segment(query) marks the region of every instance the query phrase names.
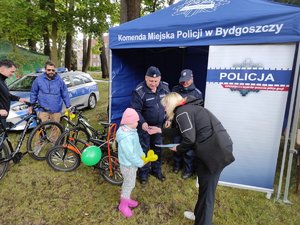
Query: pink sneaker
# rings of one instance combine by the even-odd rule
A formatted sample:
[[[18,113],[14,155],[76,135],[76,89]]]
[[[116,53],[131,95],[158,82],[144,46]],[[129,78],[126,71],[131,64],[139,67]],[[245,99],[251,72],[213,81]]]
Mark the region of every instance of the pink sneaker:
[[[129,199],[127,199],[121,198],[120,204],[119,204],[118,208],[121,213],[127,218],[131,218],[129,217],[133,216],[133,214],[132,210],[128,207],[129,205]]]
[[[137,201],[130,199],[128,201],[128,206],[132,208],[136,208],[139,204]]]

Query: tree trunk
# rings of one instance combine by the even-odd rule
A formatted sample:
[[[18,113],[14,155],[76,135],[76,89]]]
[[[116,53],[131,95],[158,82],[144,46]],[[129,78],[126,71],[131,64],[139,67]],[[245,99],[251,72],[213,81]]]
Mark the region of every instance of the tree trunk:
[[[57,23],[56,21],[53,21],[52,24],[51,41],[52,39],[51,52],[50,57],[51,61],[53,61],[57,66],[58,64],[58,57],[57,40],[57,34],[58,30]]]
[[[51,44],[51,51],[50,58],[57,66],[58,62],[58,57],[57,40],[58,26],[58,22],[55,20],[57,19],[56,16],[55,4],[55,0],[49,0],[49,5],[51,13],[51,17],[56,19],[53,20],[51,26],[51,35],[50,35],[52,43]]]
[[[168,2],[169,6],[173,4],[174,4],[174,0],[169,0],[169,4]]]
[[[90,37],[89,36],[88,43],[86,51],[86,60],[83,66],[82,70],[83,72],[87,72],[90,62],[91,50],[92,38]]]
[[[67,31],[66,36],[65,55],[65,66],[70,72],[72,65],[71,67],[72,61],[72,53],[73,47],[72,49],[73,43],[73,36],[74,32],[73,23],[73,16],[68,16],[67,20],[67,24],[68,28],[66,31]],[[74,6],[75,2],[73,0],[68,2],[70,3],[65,6],[68,7],[68,14],[74,15]]]
[[[65,67],[68,68],[69,72],[71,70],[71,66],[72,50],[73,36],[70,31],[66,34],[66,38],[65,55]]]
[[[29,50],[36,52],[37,52],[36,42],[37,44],[37,42],[31,39],[28,39],[28,46]]]
[[[102,38],[102,43],[101,47],[102,46],[100,50],[101,50],[100,58],[101,62],[101,68],[102,74],[102,78],[107,78],[109,77],[108,64],[106,53],[106,49]]]
[[[48,24],[44,24],[43,31],[42,37],[43,35],[44,48],[43,50],[44,54],[50,57],[51,54],[50,45],[49,31],[47,25]],[[45,11],[47,10],[46,7],[46,1],[42,0],[39,1],[39,6],[41,10]]]
[[[141,0],[121,0],[121,10],[120,23],[123,23],[140,17],[141,5]]]
[[[87,43],[86,36],[84,33],[83,39],[83,43],[82,48],[83,46],[82,53],[82,68],[81,68],[83,72],[83,68],[86,67],[87,55]]]
[[[44,27],[44,32],[43,36],[44,44],[44,51],[43,49],[44,54],[50,57],[51,53],[50,44],[49,31],[47,27]]]

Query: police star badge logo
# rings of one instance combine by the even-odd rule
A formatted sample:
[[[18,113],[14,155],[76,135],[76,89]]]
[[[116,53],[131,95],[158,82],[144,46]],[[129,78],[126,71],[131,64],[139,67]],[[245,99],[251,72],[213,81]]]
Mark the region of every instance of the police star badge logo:
[[[230,2],[230,0],[187,0],[183,1],[180,1],[184,3],[176,7],[174,7],[175,13],[174,11],[173,16],[178,15],[183,15],[186,17],[190,17],[195,15],[199,13],[206,12],[210,12],[214,11],[220,6],[231,3]]]

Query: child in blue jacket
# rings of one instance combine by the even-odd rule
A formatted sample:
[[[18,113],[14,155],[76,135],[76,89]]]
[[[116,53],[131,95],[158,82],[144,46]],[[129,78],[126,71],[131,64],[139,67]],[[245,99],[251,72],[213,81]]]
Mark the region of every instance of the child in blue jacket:
[[[124,112],[121,120],[119,129],[117,131],[116,135],[116,139],[118,143],[118,157],[120,165],[121,172],[123,177],[123,182],[122,186],[120,203],[118,207],[119,211],[127,218],[131,217],[133,214],[131,208],[134,208],[138,206],[138,202],[131,199],[130,195],[135,186],[136,179],[137,169],[143,166],[145,162],[141,159],[145,155],[139,141],[139,137],[136,129],[138,124],[139,118],[138,114],[135,110],[131,108],[127,108]]]

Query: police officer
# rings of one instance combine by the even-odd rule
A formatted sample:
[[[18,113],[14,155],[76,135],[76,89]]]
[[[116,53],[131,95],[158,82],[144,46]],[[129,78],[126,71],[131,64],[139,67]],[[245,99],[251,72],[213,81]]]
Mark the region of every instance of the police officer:
[[[156,146],[157,145],[162,144],[162,138],[161,133],[157,133],[150,135],[150,130],[152,126],[163,128],[162,127],[165,120],[165,112],[163,107],[160,102],[163,97],[169,92],[169,88],[167,83],[161,81],[161,74],[158,68],[151,65],[147,70],[144,81],[140,83],[132,93],[131,103],[131,107],[137,111],[139,115],[139,122],[138,131],[140,139],[141,145],[145,154],[147,154],[148,150],[151,149],[158,155],[158,160],[154,162],[149,163],[142,167],[139,171],[139,178],[142,185],[147,183],[149,172],[154,176],[161,181],[165,181],[165,177],[162,173],[161,168],[161,157],[162,153],[161,148]]]
[[[179,84],[175,86],[172,88],[172,92],[176,92],[180,94],[184,98],[189,95],[202,100],[202,104],[203,102],[203,96],[200,90],[195,87],[193,80],[193,74],[192,70],[188,69],[185,69],[181,71],[181,75],[179,79]],[[184,166],[184,170],[182,174],[182,179],[186,179],[192,176],[194,169],[194,152],[191,148],[191,150],[187,151],[182,155],[181,155],[176,152],[174,152],[173,160],[174,162],[173,167],[173,171],[174,173],[178,173],[182,163]],[[176,136],[172,139],[174,143],[180,143],[181,141],[181,136]]]

